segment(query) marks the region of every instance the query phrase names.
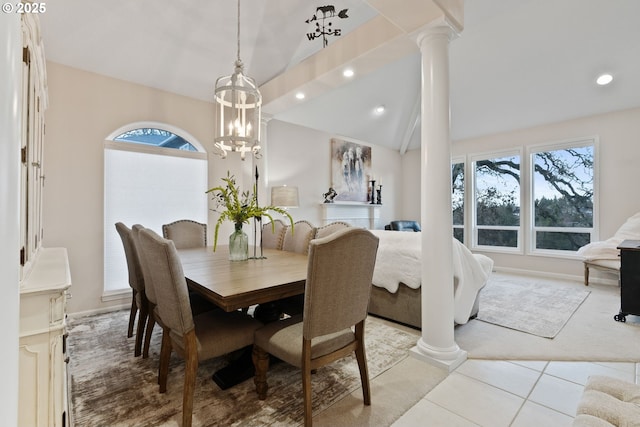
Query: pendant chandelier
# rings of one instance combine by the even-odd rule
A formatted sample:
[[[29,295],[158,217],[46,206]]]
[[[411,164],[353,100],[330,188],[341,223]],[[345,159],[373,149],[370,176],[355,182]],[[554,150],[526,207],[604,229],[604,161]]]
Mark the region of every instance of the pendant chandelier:
[[[256,159],[261,157],[260,135],[261,113],[261,95],[254,80],[244,74],[243,64],[240,58],[240,0],[238,0],[237,53],[234,74],[217,78],[215,86],[215,133],[214,144],[217,152],[222,158],[226,158],[228,152],[239,152],[243,161],[247,152],[251,152]]]

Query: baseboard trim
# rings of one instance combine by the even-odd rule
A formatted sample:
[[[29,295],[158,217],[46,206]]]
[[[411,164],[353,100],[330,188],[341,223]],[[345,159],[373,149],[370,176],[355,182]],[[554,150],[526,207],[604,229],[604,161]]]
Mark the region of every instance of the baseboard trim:
[[[94,309],[78,312],[68,313],[68,317],[72,319],[86,317],[94,315],[102,314],[115,311],[118,311],[123,309],[130,308],[130,301],[128,304],[124,304],[116,305]]]
[[[494,266],[493,272],[496,272],[508,274],[522,275],[536,277],[551,279],[574,281],[581,283],[584,283],[584,276],[580,275],[560,274],[562,273],[545,272],[515,268]],[[618,286],[617,280],[594,277],[590,277],[589,280],[590,284],[594,284]]]

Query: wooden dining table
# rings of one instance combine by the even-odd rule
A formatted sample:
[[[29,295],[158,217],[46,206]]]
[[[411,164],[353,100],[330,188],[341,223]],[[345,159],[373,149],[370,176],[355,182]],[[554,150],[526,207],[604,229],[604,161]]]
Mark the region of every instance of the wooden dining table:
[[[264,258],[250,259],[243,261],[229,261],[229,247],[219,245],[214,252],[212,247],[180,249],[178,251],[189,288],[203,296],[228,312],[258,304],[264,304],[288,297],[303,294],[307,273],[308,255],[273,249],[263,249]]]
[[[178,250],[184,273],[190,290],[198,293],[228,312],[257,305],[264,310],[259,314],[255,311],[254,316],[264,322],[277,320],[280,314],[274,302],[283,298],[304,294],[307,273],[308,255],[273,249],[264,249],[262,258],[243,261],[229,261],[229,246],[218,246],[215,253],[212,247],[207,247]],[[223,391],[254,376],[251,351],[248,347],[237,359],[213,374],[212,379]]]

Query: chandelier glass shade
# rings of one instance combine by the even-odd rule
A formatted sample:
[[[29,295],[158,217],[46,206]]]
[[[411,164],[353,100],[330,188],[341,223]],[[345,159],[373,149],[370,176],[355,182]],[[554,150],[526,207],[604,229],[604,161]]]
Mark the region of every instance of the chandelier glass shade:
[[[225,159],[229,152],[239,152],[241,159],[245,159],[246,153],[251,153],[257,158],[261,157],[260,133],[261,117],[261,106],[262,102],[261,95],[254,80],[244,74],[243,64],[240,58],[240,0],[238,0],[238,53],[233,75],[217,78],[215,86],[215,133],[214,144],[218,154]]]

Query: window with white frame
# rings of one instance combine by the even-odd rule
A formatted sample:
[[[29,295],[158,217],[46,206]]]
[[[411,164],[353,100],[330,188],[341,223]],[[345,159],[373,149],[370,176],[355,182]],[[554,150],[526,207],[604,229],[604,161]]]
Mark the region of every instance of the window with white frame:
[[[507,152],[487,153],[471,157],[472,182],[467,183],[469,195],[460,197],[459,193],[464,188],[463,179],[457,170],[464,167],[460,159],[452,161],[452,197],[454,221],[454,235],[462,234],[459,217],[465,200],[471,203],[469,231],[472,237],[471,247],[475,249],[517,252],[562,256],[573,253],[586,244],[597,239],[596,232],[597,205],[595,199],[597,184],[597,138],[592,137],[526,147],[528,161],[522,161],[522,150]]]
[[[465,195],[465,164],[464,160],[454,159],[452,166],[452,205],[453,227],[453,236],[462,243],[464,243]]]
[[[521,246],[520,241],[521,212],[520,205],[521,191],[520,178],[521,154],[517,153],[503,153],[498,155],[474,158],[472,163],[473,173],[473,205],[474,209],[473,222],[473,246],[499,248],[509,251],[520,250]]]
[[[129,227],[137,223],[162,234],[161,225],[181,219],[191,219],[203,223],[207,223],[207,156],[203,147],[191,136],[180,130],[167,125],[151,123],[143,123],[128,126],[113,133],[104,143],[104,295],[116,294],[129,289],[126,260],[121,240],[115,229],[115,222],[122,222]]]
[[[594,172],[595,146],[594,138],[549,145],[535,146],[530,149],[530,167],[532,176],[531,185],[532,218],[530,247],[532,252],[575,251],[590,242],[594,236],[594,188],[595,176]]]

